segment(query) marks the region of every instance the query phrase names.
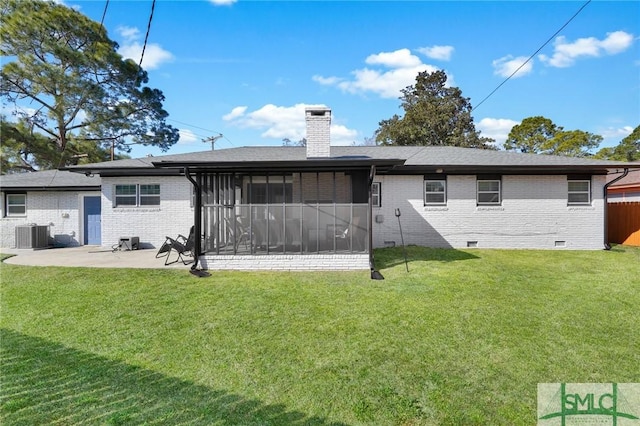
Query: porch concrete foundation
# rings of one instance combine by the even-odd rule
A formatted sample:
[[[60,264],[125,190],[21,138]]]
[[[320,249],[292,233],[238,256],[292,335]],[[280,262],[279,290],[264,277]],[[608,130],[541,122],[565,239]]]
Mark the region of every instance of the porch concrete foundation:
[[[200,262],[203,268],[211,270],[268,270],[291,271],[298,270],[302,271],[325,270],[369,270],[369,255],[365,253],[363,254],[319,254],[297,255],[204,255],[200,257]]]

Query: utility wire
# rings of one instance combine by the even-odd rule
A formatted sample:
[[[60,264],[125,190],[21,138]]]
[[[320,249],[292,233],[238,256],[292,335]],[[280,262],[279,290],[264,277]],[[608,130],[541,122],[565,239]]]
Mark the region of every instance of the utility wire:
[[[210,133],[223,134],[217,130],[213,130],[193,125],[188,123],[173,119],[169,118],[166,118],[167,121],[171,121],[177,123],[182,124],[189,127],[205,131]],[[235,146],[235,144],[225,136],[224,135],[221,137],[231,144],[233,146]],[[202,136],[195,133],[194,134],[194,135],[198,136]]]
[[[104,9],[100,23],[101,27],[103,27],[104,22],[106,15],[109,4],[109,0],[106,0],[105,6]]]
[[[587,0],[571,18],[559,29],[541,46],[523,63],[510,75],[503,81],[492,91],[474,107],[472,108],[471,112],[473,112],[496,92],[522,68],[529,62],[548,44],[579,14],[592,0]]]
[[[156,0],[152,0],[152,4],[145,37],[141,54],[141,57],[139,63],[139,68],[142,68],[142,64],[147,44],[150,31],[153,18]]]

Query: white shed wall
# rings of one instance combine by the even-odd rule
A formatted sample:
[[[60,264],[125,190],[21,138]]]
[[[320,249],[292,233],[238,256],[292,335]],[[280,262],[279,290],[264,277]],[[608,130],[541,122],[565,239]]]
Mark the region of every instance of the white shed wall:
[[[603,196],[604,176],[593,176],[591,189],[592,201],[590,205],[570,207],[567,203],[567,179],[566,175],[550,176],[534,176],[502,175],[502,204],[498,206],[478,206],[476,202],[476,175],[463,176],[447,176],[447,204],[442,206],[423,206],[423,176],[378,176],[375,180],[381,182],[382,207],[373,209],[374,247],[382,247],[401,243],[398,221],[394,214],[395,208],[400,208],[405,243],[425,246],[462,248],[467,247],[469,242],[477,242],[478,248],[602,249],[604,240],[604,207]]]

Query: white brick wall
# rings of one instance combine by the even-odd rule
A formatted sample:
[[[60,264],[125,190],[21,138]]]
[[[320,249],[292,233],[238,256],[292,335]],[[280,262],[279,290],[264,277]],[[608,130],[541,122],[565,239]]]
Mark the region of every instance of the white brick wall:
[[[377,176],[376,181],[382,182],[382,207],[373,209],[374,224],[374,247],[383,247],[391,242],[401,243],[398,221],[394,214],[394,209],[400,208],[405,243],[435,247],[464,248],[469,241],[476,241],[479,248],[530,248],[551,249],[556,248],[556,241],[564,241],[566,249],[602,249],[604,245],[604,215],[603,188],[605,181],[604,176],[593,176],[592,181],[592,203],[588,206],[567,206],[567,177],[563,175],[555,176],[502,176],[502,206],[476,206],[476,176],[449,176],[447,180],[447,206],[423,206],[423,176]],[[383,215],[384,223],[376,223],[376,215]]]
[[[49,225],[49,232],[51,237],[59,235],[59,240],[67,240],[70,245],[81,245],[83,238],[83,222],[81,205],[83,196],[100,196],[99,192],[86,191],[82,192],[42,191],[28,191],[27,198],[26,217],[5,217],[5,212],[1,211],[0,228],[1,235],[0,248],[15,248],[15,227],[28,224]],[[2,205],[0,209],[5,209],[4,192],[2,194]]]
[[[362,270],[369,269],[369,258],[368,254],[345,255],[337,254],[317,255],[265,255],[261,256],[257,255],[231,255],[205,256],[201,257],[201,264],[204,268],[212,270],[287,270],[291,271],[300,270]]]
[[[159,247],[165,240],[166,236],[174,238],[179,234],[187,235],[194,222],[194,210],[191,203],[192,184],[184,177],[102,177],[102,246],[111,246],[118,243],[120,236],[139,236],[141,247]],[[116,184],[160,184],[160,205],[143,207],[114,207],[115,202],[114,192]]]

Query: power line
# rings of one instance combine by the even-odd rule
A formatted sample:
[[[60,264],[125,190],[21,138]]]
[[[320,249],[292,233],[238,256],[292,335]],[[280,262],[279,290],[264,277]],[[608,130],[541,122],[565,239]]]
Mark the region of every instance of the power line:
[[[592,0],[587,0],[571,18],[559,29],[541,46],[523,63],[510,75],[503,81],[470,111],[473,112],[496,92],[522,68],[529,62],[549,43],[585,8]]]
[[[109,4],[109,0],[106,0],[106,1],[102,16],[100,23],[101,27],[103,27],[104,22],[106,15]]]
[[[149,17],[148,24],[144,41],[139,64],[139,68],[142,68],[142,64],[147,44],[151,26],[153,18],[156,0],[152,0],[151,12]]]

